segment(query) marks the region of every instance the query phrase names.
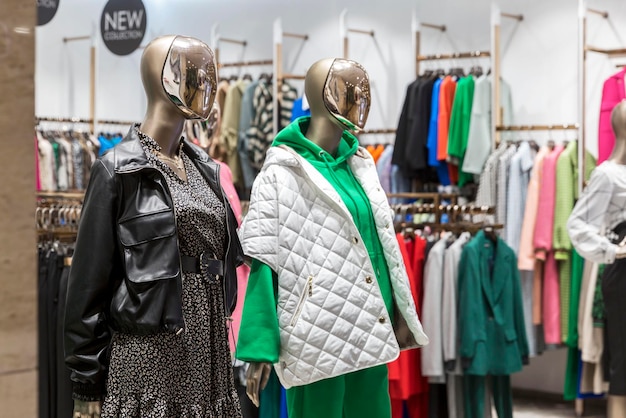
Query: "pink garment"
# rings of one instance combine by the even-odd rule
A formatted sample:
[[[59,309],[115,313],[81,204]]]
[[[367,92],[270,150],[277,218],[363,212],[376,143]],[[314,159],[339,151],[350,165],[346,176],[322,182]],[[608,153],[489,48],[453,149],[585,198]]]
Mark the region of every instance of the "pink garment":
[[[558,158],[565,148],[563,145],[558,145],[544,157],[541,176],[541,183],[539,189],[539,199],[534,232],[533,244],[535,252],[535,257],[539,260],[545,260],[543,279],[542,307],[545,343],[550,344],[559,344],[561,340],[560,299],[560,292],[558,266],[552,248],[553,240],[554,218],[556,190],[556,166]]]
[[[237,268],[238,289],[237,296],[237,303],[234,311],[232,314],[232,322],[229,334],[229,343],[231,352],[235,352],[236,343],[237,343],[243,308],[250,269],[246,264]],[[241,204],[232,179],[232,173],[228,165],[222,162],[215,160],[220,166],[220,179],[222,187],[227,197],[237,219],[238,225],[240,225],[242,220],[242,213]]]
[[[561,344],[561,323],[560,318],[561,314],[560,309],[560,291],[558,267],[553,250],[547,253],[547,259],[545,263],[543,282],[543,296],[542,305],[545,344]]]
[[[550,151],[548,147],[541,147],[534,159],[534,163],[528,187],[522,227],[520,239],[518,259],[518,269],[524,271],[534,271],[535,261],[533,239],[539,201],[539,194],[541,182],[543,165],[543,161],[545,157]]]
[[[546,253],[552,250],[554,219],[556,188],[556,167],[557,159],[564,149],[564,145],[557,145],[544,159],[539,193],[538,214],[535,224],[533,244],[536,258],[542,260],[546,260]]]
[[[615,106],[626,98],[625,78],[626,74],[626,67],[619,72],[608,78],[604,84],[600,112],[598,142],[598,157],[597,164],[599,165],[604,161],[608,159],[614,147],[615,141],[615,137],[611,123],[611,113]]]

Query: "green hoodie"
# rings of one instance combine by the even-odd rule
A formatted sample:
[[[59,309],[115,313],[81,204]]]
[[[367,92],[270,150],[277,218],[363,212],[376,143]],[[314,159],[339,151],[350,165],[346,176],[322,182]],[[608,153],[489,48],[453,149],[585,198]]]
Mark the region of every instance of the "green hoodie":
[[[373,214],[369,200],[350,168],[347,160],[357,152],[359,144],[357,138],[345,130],[335,155],[331,155],[305,137],[310,121],[310,117],[301,117],[289,125],[276,136],[272,146],[286,145],[293,149],[315,167],[329,182],[338,193],[351,214],[368,251],[387,310],[391,316],[393,312],[393,298],[389,272],[380,240],[377,233]],[[276,275],[268,266],[254,259],[246,293],[237,349],[237,358],[246,361],[260,361],[277,362],[280,345],[276,312]]]

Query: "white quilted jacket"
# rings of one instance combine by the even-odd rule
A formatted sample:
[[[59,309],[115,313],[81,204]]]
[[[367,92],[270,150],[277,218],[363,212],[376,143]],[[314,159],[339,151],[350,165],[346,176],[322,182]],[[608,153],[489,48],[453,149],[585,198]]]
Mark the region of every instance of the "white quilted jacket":
[[[287,388],[306,384],[393,361],[398,357],[400,349],[381,294],[367,250],[347,208],[334,188],[311,164],[288,146],[269,148],[263,169],[254,183],[249,211],[242,224],[240,233],[245,254],[271,267],[278,275],[278,303],[277,310],[280,332],[280,356],[275,368],[281,383]],[[389,268],[395,303],[419,347],[428,343],[415,309],[404,264],[395,235],[391,210],[379,182],[373,158],[364,149],[360,150],[347,161],[370,200],[378,233]]]

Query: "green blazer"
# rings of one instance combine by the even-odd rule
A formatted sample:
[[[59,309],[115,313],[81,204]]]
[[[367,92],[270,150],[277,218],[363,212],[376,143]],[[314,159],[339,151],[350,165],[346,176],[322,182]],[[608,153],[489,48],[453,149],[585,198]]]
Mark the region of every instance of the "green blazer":
[[[481,231],[464,248],[459,266],[458,291],[458,308],[461,356],[465,374],[476,375],[508,375],[521,370],[523,364],[527,362],[529,350],[525,331],[520,279],[516,257],[512,249],[499,237],[495,243]]]

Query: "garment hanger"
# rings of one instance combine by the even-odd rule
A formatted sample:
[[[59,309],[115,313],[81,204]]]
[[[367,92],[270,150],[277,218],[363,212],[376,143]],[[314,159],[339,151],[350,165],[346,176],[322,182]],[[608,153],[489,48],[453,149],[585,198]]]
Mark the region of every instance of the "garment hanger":
[[[494,228],[490,225],[487,225],[483,227],[483,231],[486,237],[492,241],[492,242],[496,243],[498,238],[497,236]]]
[[[477,65],[470,68],[470,74],[476,76],[474,77],[479,77],[483,75],[484,73],[482,67],[479,65]]]

